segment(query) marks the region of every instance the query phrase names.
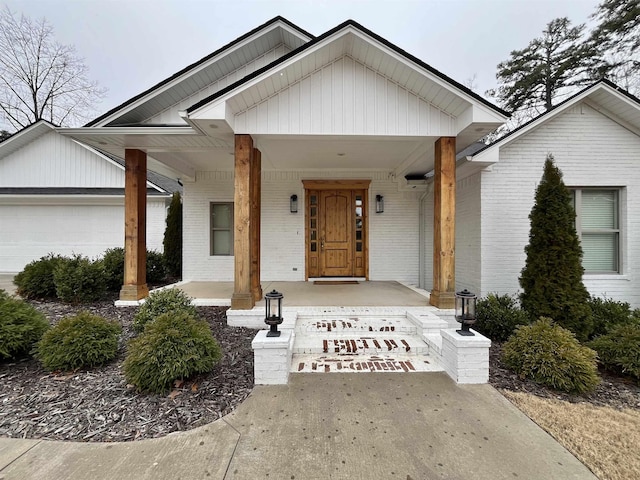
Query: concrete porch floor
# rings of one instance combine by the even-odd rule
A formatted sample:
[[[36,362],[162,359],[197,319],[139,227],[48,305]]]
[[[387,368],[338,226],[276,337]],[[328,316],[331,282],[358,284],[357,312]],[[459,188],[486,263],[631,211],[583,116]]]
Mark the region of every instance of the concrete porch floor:
[[[263,295],[275,289],[284,295],[283,306],[287,307],[296,306],[332,306],[336,307],[369,306],[390,306],[423,307],[429,305],[429,295],[426,291],[394,281],[362,281],[357,284],[322,285],[304,281],[296,282],[274,282],[262,282]],[[233,292],[233,282],[217,282],[187,281],[174,286],[193,298],[196,305],[203,305],[228,306]],[[260,306],[264,305],[264,298],[255,305]]]

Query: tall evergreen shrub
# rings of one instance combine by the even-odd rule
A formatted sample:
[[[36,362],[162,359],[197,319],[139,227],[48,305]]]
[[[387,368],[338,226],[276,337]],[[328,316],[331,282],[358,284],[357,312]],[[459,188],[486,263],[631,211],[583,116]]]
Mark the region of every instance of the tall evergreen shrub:
[[[577,338],[582,341],[587,339],[594,327],[588,302],[590,297],[582,281],[583,269],[581,261],[582,249],[575,228],[575,211],[573,206],[572,195],[563,182],[561,172],[554,163],[553,155],[549,154],[545,162],[543,175],[535,196],[535,203],[529,217],[531,221],[529,243],[525,248],[526,256],[526,263],[519,280],[523,291],[520,298],[522,307],[534,318],[545,317],[551,318],[563,327],[575,333]]]
[[[182,206],[181,197],[179,192],[174,192],[172,200],[168,212],[166,222],[166,226],[163,243],[165,260],[166,266],[170,274],[175,277],[181,277],[182,271]]]

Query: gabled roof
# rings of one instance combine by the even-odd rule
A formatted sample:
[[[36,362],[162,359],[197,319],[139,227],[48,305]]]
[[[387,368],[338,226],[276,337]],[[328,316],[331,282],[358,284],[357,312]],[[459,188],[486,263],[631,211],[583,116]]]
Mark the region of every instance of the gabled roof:
[[[315,37],[281,16],[277,16],[241,36],[199,60],[191,64],[146,90],[86,124],[85,126],[96,126],[113,117],[120,112],[122,116],[126,113],[127,109],[137,102],[151,98],[157,95],[161,89],[167,87],[173,82],[177,83],[180,82],[180,92],[182,95],[196,92],[198,87],[186,88],[184,84],[195,71],[203,68],[210,67],[216,59],[252,37],[277,26],[280,26],[296,33],[298,37],[298,42],[306,42]],[[171,103],[169,99],[166,101],[168,107]]]
[[[211,102],[266,72],[320,43],[346,27],[352,27],[381,43],[403,57],[431,73],[462,92],[478,101],[494,111],[506,117],[510,117],[510,113],[498,107],[458,82],[432,67],[426,63],[361,25],[353,20],[348,20],[292,51],[260,69],[246,76],[242,79],[198,102],[187,109],[188,114]]]
[[[604,114],[610,117],[615,116],[614,120],[631,130],[640,136],[640,99],[615,84],[607,79],[601,79],[554,106],[549,110],[520,126],[501,138],[468,156],[475,161],[490,155],[490,152],[498,152],[500,147],[504,146],[555,117],[581,101],[589,101]]]
[[[17,131],[0,143],[0,159],[8,155],[21,148],[42,135],[51,131],[59,126],[45,120],[39,120],[39,121],[27,126],[22,129]]]
[[[0,143],[0,161],[14,152],[35,141],[42,136],[57,130],[61,128],[45,120],[41,120],[20,130]],[[148,171],[147,180],[150,187],[155,190],[154,195],[171,194],[177,191],[181,192],[182,188],[177,181],[154,172]],[[105,161],[113,163],[118,168],[124,170],[124,160],[111,154],[78,142],[80,145]],[[102,189],[106,191],[110,189]]]

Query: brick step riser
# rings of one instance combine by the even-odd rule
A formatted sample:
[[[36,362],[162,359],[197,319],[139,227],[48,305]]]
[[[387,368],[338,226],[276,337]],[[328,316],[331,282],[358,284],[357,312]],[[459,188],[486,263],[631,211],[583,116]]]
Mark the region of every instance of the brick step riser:
[[[359,355],[346,358],[332,355],[294,355],[291,367],[291,372],[296,373],[353,373],[386,372],[409,373],[442,371],[441,367],[436,364],[427,356],[389,355]]]
[[[427,344],[419,345],[401,340],[387,340],[369,338],[365,339],[343,339],[337,340],[329,339],[325,339],[321,342],[314,342],[313,345],[299,345],[294,344],[293,351],[294,354],[326,354],[343,356],[348,355],[352,356],[359,355],[386,354],[391,354],[398,353],[412,355],[418,355],[427,354],[429,350]]]
[[[416,335],[417,329],[415,325],[405,319],[397,319],[393,320],[385,319],[356,318],[338,319],[332,319],[309,319],[303,320],[299,319],[296,323],[295,331],[303,334],[326,333],[345,333],[349,332],[358,333],[368,332],[373,334],[378,333],[400,333]]]

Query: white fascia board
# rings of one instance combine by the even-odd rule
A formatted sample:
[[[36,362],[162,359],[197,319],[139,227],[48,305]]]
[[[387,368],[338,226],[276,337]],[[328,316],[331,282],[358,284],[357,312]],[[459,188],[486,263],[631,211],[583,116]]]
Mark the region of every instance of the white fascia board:
[[[493,124],[497,126],[501,125],[505,122],[506,117],[496,115],[484,105],[476,103],[477,104],[472,104],[460,115],[456,119],[456,133],[459,134],[473,124]]]
[[[491,164],[498,163],[499,161],[500,145],[498,145],[499,142],[482,151],[473,156],[466,157],[466,160],[472,162]]]
[[[88,137],[105,135],[106,136],[133,135],[202,135],[196,131],[191,126],[185,125],[186,126],[162,127],[93,127],[67,128],[61,127],[56,129],[60,134],[78,139],[80,139],[84,136]]]
[[[300,33],[287,27],[289,26],[279,20],[266,28],[259,31],[235,45],[231,46],[205,62],[191,69],[178,77],[150,92],[144,96],[121,109],[94,125],[96,127],[102,127],[114,120],[143,104],[154,97],[175,86],[190,76],[219,61],[226,56],[244,47],[257,38],[277,28],[285,28],[293,32],[301,38],[305,38]]]

